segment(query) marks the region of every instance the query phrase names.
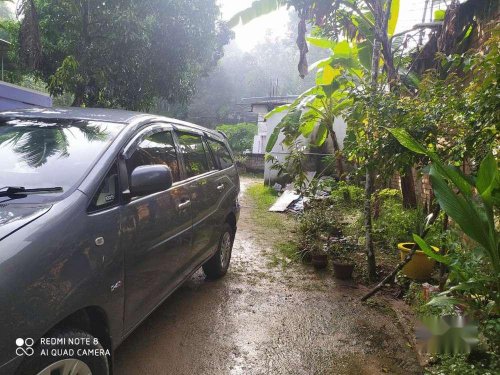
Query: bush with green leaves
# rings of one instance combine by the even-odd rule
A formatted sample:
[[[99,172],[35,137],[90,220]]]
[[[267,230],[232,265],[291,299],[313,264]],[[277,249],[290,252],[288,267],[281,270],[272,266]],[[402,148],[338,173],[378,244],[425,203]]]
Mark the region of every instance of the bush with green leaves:
[[[423,221],[424,215],[421,209],[405,209],[401,201],[394,198],[390,198],[383,201],[381,205],[379,217],[373,220],[373,238],[376,245],[382,249],[388,251],[394,251],[398,243],[405,242],[411,242],[413,233],[415,233],[418,224]]]
[[[359,206],[363,204],[364,192],[363,188],[353,184],[349,184],[341,180],[331,192],[331,198],[334,202],[344,204],[351,205],[355,205]]]
[[[304,246],[318,240],[327,241],[330,237],[339,236],[341,232],[338,217],[334,206],[327,200],[312,200],[306,207],[304,212],[299,219],[299,229],[301,246],[305,251]]]
[[[238,123],[240,124],[228,125],[218,125],[215,129],[221,131],[228,137],[228,141],[233,151],[237,154],[241,154],[249,149],[251,152],[253,145],[254,137],[257,133],[258,129],[257,124],[251,123]]]

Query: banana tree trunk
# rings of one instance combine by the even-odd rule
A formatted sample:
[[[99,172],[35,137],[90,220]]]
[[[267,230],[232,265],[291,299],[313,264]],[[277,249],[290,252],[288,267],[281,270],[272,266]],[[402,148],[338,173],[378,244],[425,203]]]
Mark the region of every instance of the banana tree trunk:
[[[336,161],[336,165],[338,176],[341,181],[345,180],[344,169],[343,160],[338,141],[335,131],[332,130],[334,129],[330,129],[330,135],[333,145]]]

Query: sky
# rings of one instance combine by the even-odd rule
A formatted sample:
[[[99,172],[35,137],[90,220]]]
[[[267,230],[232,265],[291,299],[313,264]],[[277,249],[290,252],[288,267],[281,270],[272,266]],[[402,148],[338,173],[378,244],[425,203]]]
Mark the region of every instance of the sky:
[[[264,40],[266,36],[270,31],[272,35],[279,35],[285,33],[287,28],[288,16],[286,8],[283,8],[278,11],[272,13],[255,20],[245,25],[241,25],[235,28],[235,42],[239,48],[245,51],[249,51],[260,41]],[[403,31],[409,29],[415,24],[421,22],[425,0],[400,0],[400,16],[398,22],[397,32]],[[223,19],[229,20],[236,13],[248,7],[252,4],[253,0],[218,0],[221,7]],[[428,11],[428,19],[430,13]]]

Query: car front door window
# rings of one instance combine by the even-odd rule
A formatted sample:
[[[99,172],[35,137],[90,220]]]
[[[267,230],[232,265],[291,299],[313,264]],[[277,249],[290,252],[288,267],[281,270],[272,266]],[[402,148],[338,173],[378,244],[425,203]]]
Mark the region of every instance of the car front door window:
[[[166,131],[162,132],[159,132],[149,135],[142,140],[137,147],[136,151],[132,155],[127,161],[127,168],[129,176],[135,168],[140,166],[155,165],[165,165],[169,167],[172,172],[173,182],[176,182],[180,180],[180,172],[177,154],[171,131]]]

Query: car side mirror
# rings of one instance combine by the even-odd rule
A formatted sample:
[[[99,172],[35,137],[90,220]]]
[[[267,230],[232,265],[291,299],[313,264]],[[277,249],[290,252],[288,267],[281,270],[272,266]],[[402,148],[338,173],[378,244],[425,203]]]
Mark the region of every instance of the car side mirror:
[[[132,171],[130,182],[130,190],[131,196],[143,196],[167,190],[172,186],[173,182],[172,172],[171,172],[170,168],[164,165],[152,165],[148,166],[139,166]]]

